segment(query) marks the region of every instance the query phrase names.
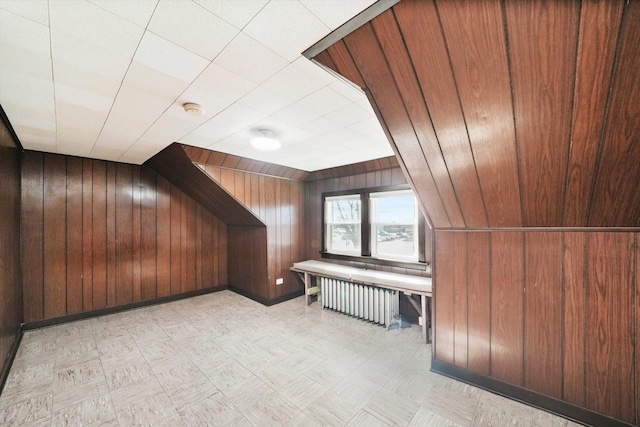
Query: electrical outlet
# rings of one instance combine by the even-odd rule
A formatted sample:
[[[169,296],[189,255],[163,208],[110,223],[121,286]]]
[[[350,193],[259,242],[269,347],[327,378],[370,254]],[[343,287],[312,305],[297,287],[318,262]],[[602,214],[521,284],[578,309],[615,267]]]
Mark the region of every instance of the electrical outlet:
[[[282,285],[283,283],[283,278],[280,278],[276,279],[276,285]]]

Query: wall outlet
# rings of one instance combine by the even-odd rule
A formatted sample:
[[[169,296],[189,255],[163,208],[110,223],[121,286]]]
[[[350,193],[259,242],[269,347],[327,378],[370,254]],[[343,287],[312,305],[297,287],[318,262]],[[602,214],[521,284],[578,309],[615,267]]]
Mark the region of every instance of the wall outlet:
[[[283,278],[280,278],[276,279],[276,285],[282,285],[283,283]]]

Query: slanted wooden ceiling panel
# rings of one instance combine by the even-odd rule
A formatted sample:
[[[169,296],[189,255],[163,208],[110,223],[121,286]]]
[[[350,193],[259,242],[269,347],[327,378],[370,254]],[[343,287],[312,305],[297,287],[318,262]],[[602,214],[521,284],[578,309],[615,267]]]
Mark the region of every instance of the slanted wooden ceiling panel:
[[[612,72],[623,8],[623,1],[597,2],[589,1],[582,4],[580,21],[573,114],[572,142],[569,166],[567,172],[566,202],[564,221],[564,226],[585,226],[588,222],[588,210],[591,197],[599,145],[601,141]]]
[[[459,208],[456,204],[451,203],[445,204],[434,176],[427,163],[413,126],[395,82],[388,64],[371,25],[367,24],[345,38],[345,42],[362,77],[375,100],[385,100],[375,102],[386,124],[394,143],[403,150],[399,153],[410,176],[413,187],[422,202],[428,201],[429,205],[425,206],[431,225],[435,227],[459,227],[464,226]]]
[[[394,35],[398,31],[394,28],[395,20],[391,11],[381,15],[372,22],[390,63],[394,64],[395,58],[407,55],[407,65],[400,70],[392,67],[395,78],[417,84],[402,91],[404,100],[410,112],[418,135],[443,197],[452,184],[452,199],[446,202],[447,206],[459,205],[466,227],[487,227],[487,219],[464,119],[451,69],[446,46],[433,2],[403,2],[393,9],[402,33],[393,38],[386,35],[387,31]],[[406,50],[395,47],[402,45],[402,37],[406,44]],[[439,145],[438,140],[446,140],[449,144]],[[406,76],[401,75],[401,71],[406,71]],[[415,94],[421,94],[423,99]],[[425,108],[425,100],[428,112]]]
[[[449,50],[451,65],[455,71],[456,84],[470,141],[490,227],[503,227],[518,226],[522,224],[519,183],[514,138],[515,132],[513,120],[507,120],[513,113],[509,80],[509,71],[501,7],[498,1],[477,1],[471,2],[458,0],[454,1],[439,1],[437,5],[444,35],[449,45],[457,47]],[[474,166],[468,162],[467,167]]]
[[[570,146],[571,114],[575,76],[575,67],[579,12],[579,3],[575,1],[549,2],[528,1],[505,2],[511,73],[519,164],[523,201],[524,223],[529,226],[557,226],[562,224],[565,198],[565,180]]]
[[[601,150],[601,154],[596,172],[596,179],[589,222],[590,226],[607,226],[611,225],[630,226],[640,226],[640,1],[631,1],[626,6],[626,15],[620,37],[618,52],[618,62],[614,73]]]
[[[640,101],[640,3],[617,0],[518,1],[404,0],[332,45],[315,57],[368,91],[394,146],[399,159],[435,228],[640,226]]]

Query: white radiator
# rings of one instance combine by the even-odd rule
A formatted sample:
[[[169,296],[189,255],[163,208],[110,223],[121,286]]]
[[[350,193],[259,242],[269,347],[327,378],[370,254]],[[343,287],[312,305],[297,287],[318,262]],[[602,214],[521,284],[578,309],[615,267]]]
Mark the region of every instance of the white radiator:
[[[389,326],[399,314],[399,295],[398,291],[358,284],[343,280],[320,277],[321,285],[321,292],[322,308],[327,308],[385,326],[389,329]]]

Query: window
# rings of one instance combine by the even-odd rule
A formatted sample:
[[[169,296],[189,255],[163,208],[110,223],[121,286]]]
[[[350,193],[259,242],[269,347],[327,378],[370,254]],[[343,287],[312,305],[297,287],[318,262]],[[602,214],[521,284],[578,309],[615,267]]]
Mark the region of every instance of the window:
[[[352,254],[359,255],[361,252],[361,206],[360,194],[350,195],[329,197],[325,198],[325,221],[326,227],[325,231],[327,251],[340,254]]]
[[[370,193],[371,241],[371,256],[378,258],[398,259],[412,261],[418,261],[418,218],[417,205],[414,195],[410,190]]]
[[[404,266],[408,268],[422,268],[425,261],[424,250],[425,221],[419,212],[417,202],[411,190],[403,186],[364,189],[323,194],[323,247],[322,256],[326,258],[342,259],[387,265]]]

